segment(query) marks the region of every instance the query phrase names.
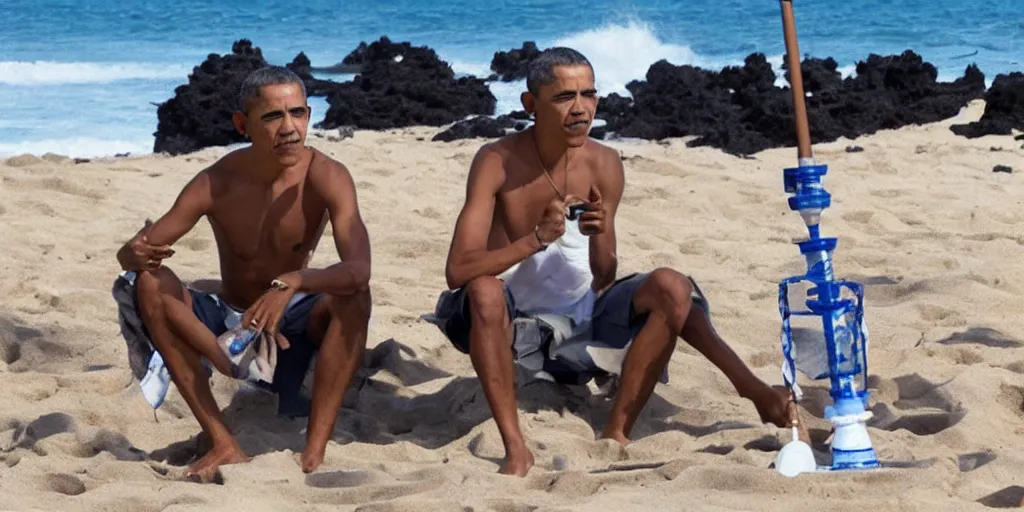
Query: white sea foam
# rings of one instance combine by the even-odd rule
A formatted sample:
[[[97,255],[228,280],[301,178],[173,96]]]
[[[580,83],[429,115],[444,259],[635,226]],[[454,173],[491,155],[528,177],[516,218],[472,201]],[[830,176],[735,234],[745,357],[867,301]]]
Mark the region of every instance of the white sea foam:
[[[651,64],[663,59],[675,65],[692,65],[715,68],[715,63],[696,54],[687,46],[668,43],[661,40],[650,25],[640,21],[630,21],[625,24],[612,24],[555,38],[549,41],[537,41],[538,47],[542,49],[555,46],[567,46],[580,51],[590,60],[595,70],[598,93],[603,96],[613,92],[629,97],[626,84],[633,80],[643,80]],[[525,89],[525,80],[509,82],[490,82],[489,87],[497,99],[496,114],[502,114],[522,108],[519,96]],[[462,74],[469,74],[485,78],[491,74],[489,63],[458,60],[450,60],[453,70]]]
[[[180,79],[183,83],[193,67],[177,64],[135,63],[127,62],[66,62],[44,61],[27,62],[23,61],[0,61],[0,84],[13,85],[63,84],[107,83],[117,81],[139,79]]]
[[[16,155],[25,154],[41,155],[51,153],[76,158],[91,158],[115,155],[121,153],[130,153],[135,155],[152,153],[153,140],[113,140],[85,137],[74,138],[37,140],[13,143],[0,143],[0,158],[5,158]]]
[[[693,52],[688,46],[663,42],[648,24],[638,21],[630,21],[627,25],[612,24],[559,38],[548,46],[565,46],[573,48],[584,54],[591,62],[595,70],[597,86],[601,96],[614,92],[623,95],[628,95],[625,85],[635,79],[644,79],[651,64],[663,59],[675,65],[690,65],[709,67],[712,63]]]

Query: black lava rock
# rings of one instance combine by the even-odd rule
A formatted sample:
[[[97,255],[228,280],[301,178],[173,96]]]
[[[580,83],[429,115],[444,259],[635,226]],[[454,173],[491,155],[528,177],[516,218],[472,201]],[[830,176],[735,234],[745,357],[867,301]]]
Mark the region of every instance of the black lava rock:
[[[995,172],[1012,173],[1013,169],[1011,167],[1003,165],[997,165],[993,167],[993,172]]]
[[[608,121],[608,130],[620,136],[647,139],[662,139],[670,137],[698,136],[687,145],[718,147],[731,154],[746,155],[774,147],[795,146],[796,140],[790,88],[774,87],[775,75],[763,54],[748,55],[742,67],[728,67],[717,73],[686,65],[678,67],[663,60],[651,65],[644,80],[627,83],[632,100],[613,94],[601,99],[597,116]],[[911,50],[900,55],[883,57],[873,54],[857,64],[857,77],[842,79],[834,59],[807,59],[801,63],[812,142],[816,143],[833,141],[842,136],[850,138],[907,125],[933,122],[956,115],[961,107],[984,93],[984,75],[973,65],[967,67],[964,76],[952,83],[936,83],[937,70]]]
[[[515,120],[508,116],[499,116],[495,118],[487,116],[478,116],[469,119],[457,122],[447,129],[434,136],[431,140],[449,142],[460,139],[479,138],[498,138],[504,136],[510,128],[514,128]]]
[[[231,54],[223,55],[210,54],[204,62],[194,68],[188,79],[188,83],[175,88],[175,95],[157,107],[158,126],[155,134],[154,153],[182,154],[192,152],[208,146],[221,146],[244,141],[244,137],[233,128],[231,116],[237,109],[238,93],[241,83],[250,72],[267,65],[259,48],[253,46],[251,41],[243,39],[233,43]]]
[[[984,98],[986,104],[984,112],[979,121],[951,126],[951,130],[958,135],[970,138],[975,138],[987,135],[1010,135],[1013,129],[1024,130],[1024,73],[1014,72],[1015,73],[997,75],[990,89],[985,93]]]
[[[490,69],[495,72],[500,80],[508,82],[526,78],[528,64],[533,60],[538,57],[541,52],[533,41],[525,41],[520,49],[514,49],[507,51],[503,51],[495,52],[490,65]]]
[[[456,79],[451,67],[437,56],[434,50],[426,47],[414,47],[407,43],[392,43],[386,36],[364,48],[360,46],[349,60],[361,62],[362,69],[352,82],[338,84],[326,94],[329,109],[323,121],[317,124],[317,128],[330,129],[345,125],[366,129],[386,129],[416,125],[439,126],[455,122],[471,115],[493,115],[496,99],[482,80],[471,76]]]
[[[307,97],[322,97],[327,95],[338,88],[339,83],[328,80],[315,79],[312,74],[313,68],[307,56],[301,51],[291,63],[284,65],[289,69],[298,75],[303,81],[306,89]]]

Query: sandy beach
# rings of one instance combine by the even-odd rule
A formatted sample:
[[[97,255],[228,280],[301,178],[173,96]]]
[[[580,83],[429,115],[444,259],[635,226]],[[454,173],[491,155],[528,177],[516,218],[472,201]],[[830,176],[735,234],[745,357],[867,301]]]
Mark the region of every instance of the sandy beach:
[[[980,118],[984,104],[977,100],[954,119],[815,146],[816,157],[830,168],[824,184],[834,201],[822,220],[823,235],[840,237],[834,260],[839,276],[865,283],[871,344],[872,440],[885,468],[871,471],[810,474],[788,479],[768,468],[789,433],[760,423],[751,403],[738,397],[725,377],[698,353],[681,342],[669,366],[670,382],[656,388],[626,448],[593,438],[603,425],[611,403],[582,390],[534,382],[519,389],[521,421],[538,464],[524,479],[496,475],[502,444],[468,357],[455,350],[435,327],[421,320],[444,287],[444,261],[470,162],[482,139],[430,143],[437,128],[355,132],[354,138],[332,142],[324,132],[308,142],[346,164],[353,173],[373,246],[374,311],[365,366],[345,400],[324,465],[316,474],[303,475],[295,461],[304,443],[305,421],[276,417],[276,398],[214,375],[213,391],[252,463],[223,467],[221,485],[182,482],[179,475],[195,450],[199,426],[175,390],[155,415],[131,378],[110,289],[118,270],[114,252],[142,223],[165,212],[188,179],[228,150],[214,147],[190,155],[107,158],[78,164],[63,158],[13,157],[0,165],[0,462],[0,509],[77,511],[294,510],[553,512],[607,510],[980,510],[1019,503],[1024,493],[1024,314],[1024,185],[1024,148],[1011,136],[957,137],[948,126]],[[777,282],[806,269],[794,241],[807,235],[798,215],[787,208],[781,171],[797,162],[794,148],[768,149],[747,160],[673,139],[665,142],[609,141],[624,157],[627,181],[618,223],[620,274],[669,266],[693,276],[710,300],[714,325],[762,379],[781,384]],[[216,247],[205,220],[179,243],[167,265],[188,281],[217,278]],[[827,462],[827,381],[805,382],[804,414],[822,463]],[[337,259],[328,232],[312,264],[327,265]],[[992,172],[995,165],[1011,166],[1013,173]]]

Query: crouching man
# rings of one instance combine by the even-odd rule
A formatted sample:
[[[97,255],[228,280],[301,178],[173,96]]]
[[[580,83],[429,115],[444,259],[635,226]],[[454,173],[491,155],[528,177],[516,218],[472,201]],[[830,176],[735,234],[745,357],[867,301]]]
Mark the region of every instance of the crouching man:
[[[250,460],[225,424],[210,387],[204,363],[231,377],[244,372],[217,338],[237,325],[248,326],[276,351],[271,388],[279,394],[280,409],[293,409],[314,354],[316,359],[306,444],[300,460],[303,472],[312,472],[322,463],[343,396],[363,358],[371,309],[370,293],[371,253],[367,232],[360,214],[353,180],[346,167],[304,143],[311,113],[301,79],[283,67],[265,67],[250,74],[241,87],[239,111],[233,115],[234,126],[252,142],[199,172],[180,193],[168,212],[138,233],[117,252],[117,260],[125,271],[115,283],[114,292],[134,369],[149,370],[142,386],[152,404],[158,407],[169,384],[159,385],[161,373],[173,381],[213,446],[208,453],[190,465],[187,475],[209,481],[219,466]],[[164,261],[174,254],[172,246],[206,216],[216,238],[222,287],[218,294],[186,288]],[[321,269],[306,268],[329,220],[340,262]]]
[[[751,399],[763,421],[787,428],[795,418],[796,407],[785,390],[772,388],[756,377],[718,335],[709,321],[707,301],[692,280],[669,267],[617,278],[615,217],[624,188],[624,170],[617,152],[588,137],[597,104],[594,74],[588,59],[571,48],[548,49],[530,64],[522,100],[525,110],[536,115],[533,127],[488,144],[479,149],[469,171],[465,202],[455,227],[445,271],[450,289],[443,292],[431,317],[458,350],[469,354],[502,437],[506,455],[498,472],[524,476],[535,462],[518,424],[514,362],[550,375],[556,382],[579,384],[598,377],[618,375],[618,389],[609,421],[601,436],[626,444],[632,427],[666,367],[681,336],[727,375],[741,396]]]

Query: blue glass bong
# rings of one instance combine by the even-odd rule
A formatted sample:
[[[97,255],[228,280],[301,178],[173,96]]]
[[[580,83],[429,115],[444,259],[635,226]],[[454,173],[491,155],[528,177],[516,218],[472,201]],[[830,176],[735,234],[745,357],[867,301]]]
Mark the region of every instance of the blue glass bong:
[[[796,381],[798,369],[812,380],[829,379],[832,404],[826,408],[825,416],[834,427],[831,470],[874,468],[880,466],[864,422],[872,416],[868,410],[867,366],[868,333],[864,317],[862,284],[835,279],[832,258],[837,238],[819,236],[820,213],[830,206],[831,196],[822,186],[821,179],[827,172],[827,166],[816,164],[812,154],[793,11],[791,0],[780,0],[792,91],[798,144],[798,167],[784,169],[784,187],[790,209],[798,212],[808,229],[809,238],[797,244],[807,264],[807,274],[786,278],[779,283],[779,306],[781,318],[781,342],[784,359],[783,378],[798,400],[802,394]],[[790,323],[793,316],[817,317],[822,330],[799,330],[796,337]],[[803,304],[790,305],[790,290],[795,284],[805,291]]]

